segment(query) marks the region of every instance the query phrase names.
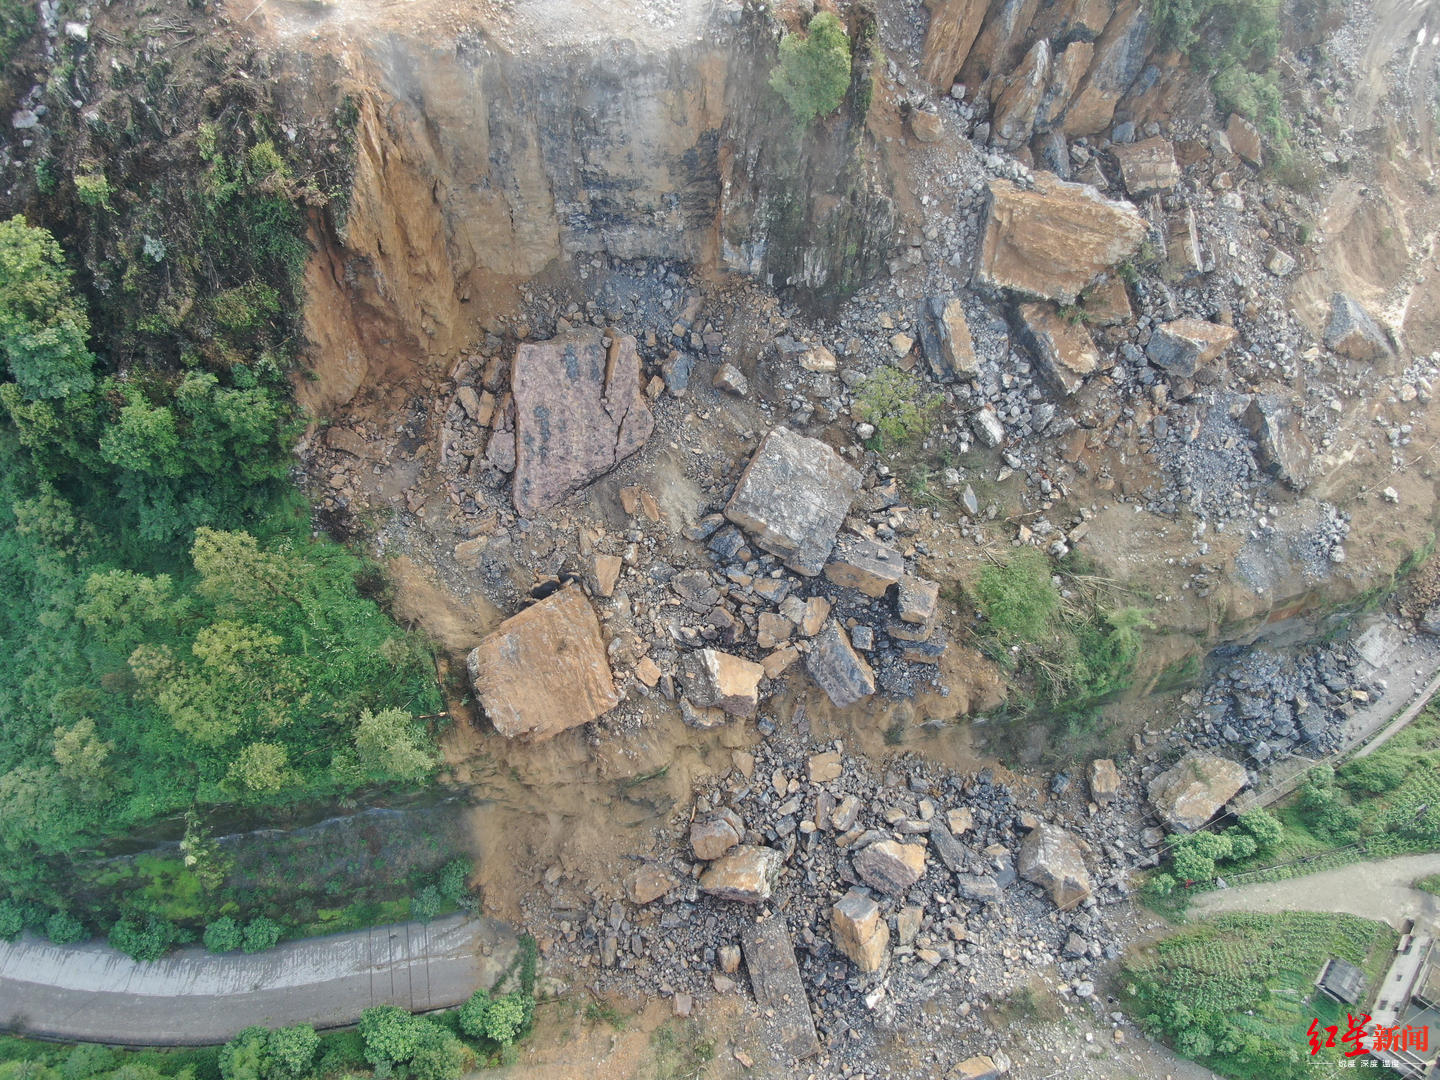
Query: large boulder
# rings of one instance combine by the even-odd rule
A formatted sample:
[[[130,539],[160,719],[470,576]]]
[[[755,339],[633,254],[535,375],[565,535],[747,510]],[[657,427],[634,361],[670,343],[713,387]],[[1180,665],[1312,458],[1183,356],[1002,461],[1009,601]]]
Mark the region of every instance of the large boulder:
[[[1151,22],[1149,6],[1140,0],[1120,0],[1095,42],[1089,69],[1064,114],[1063,128],[1067,136],[1096,135],[1111,125],[1118,104],[1141,74],[1152,47],[1150,37]]]
[[[1038,298],[1072,304],[1082,290],[1099,276],[1137,251],[1148,230],[1144,219],[1130,204],[1106,199],[1092,186],[1063,182],[1047,173],[1036,174],[1033,189],[1024,189],[1007,180],[991,180],[982,243],[973,274],[976,285],[1007,289]]]
[[[1154,329],[1146,346],[1146,355],[1151,364],[1170,374],[1192,379],[1200,366],[1216,359],[1231,345],[1237,336],[1237,331],[1232,327],[1190,318],[1183,318],[1159,326]]]
[[[744,824],[738,813],[728,808],[723,808],[717,813],[698,819],[691,824],[689,837],[692,853],[698,861],[711,861],[720,858],[740,843],[744,833]]]
[[[890,587],[899,583],[905,575],[904,557],[898,550],[870,540],[856,537],[845,537],[838,541],[824,570],[825,576],[836,585],[859,590],[869,596],[877,598],[884,596]]]
[[[818,576],[831,551],[840,526],[860,485],[861,475],[824,442],[797,434],[780,425],[768,433],[747,465],[724,512],[728,519],[751,534],[759,547],[782,558],[786,566],[805,576]]]
[[[1046,889],[1059,910],[1069,910],[1091,896],[1092,886],[1080,847],[1072,835],[1064,829],[1048,823],[1039,823],[1027,836],[1021,847],[1017,869],[1021,877]]]
[[[516,348],[511,375],[515,417],[513,502],[521,516],[531,516],[555,504],[638,450],[653,430],[653,419],[641,389],[639,358],[634,337],[587,327],[541,343],[523,343]]]
[[[783,861],[781,852],[773,848],[750,845],[742,845],[733,848],[719,859],[711,863],[699,880],[700,890],[721,899],[747,903],[760,903],[769,899]]]
[[[1084,378],[1099,369],[1101,358],[1087,329],[1079,323],[1064,318],[1052,302],[1021,304],[1018,309],[1020,337],[1035,357],[1046,380],[1067,397],[1072,394],[1083,384]]]
[[[1114,761],[1110,759],[1093,759],[1088,768],[1088,784],[1091,798],[1097,805],[1107,806],[1114,802],[1119,793],[1121,778]]]
[[[853,888],[832,908],[831,919],[832,934],[836,948],[847,957],[864,973],[878,971],[884,962],[890,938],[888,925],[874,899],[862,889]]]
[[[790,1058],[801,1060],[814,1056],[821,1049],[814,1026],[806,987],[799,970],[794,947],[784,915],[777,914],[746,927],[741,934],[741,943],[756,1003],[766,1016],[779,1048]]]
[[[500,734],[542,741],[563,730],[592,721],[618,704],[620,697],[615,687],[598,618],[582,591],[571,585],[504,621],[468,655],[469,675],[483,709]]]
[[[1021,146],[1029,140],[1035,126],[1036,114],[1044,96],[1050,69],[1050,43],[1042,38],[1032,46],[1019,66],[1010,76],[992,111],[991,145],[1013,150]]]
[[[1332,297],[1330,318],[1324,332],[1324,342],[1327,348],[1351,359],[1362,361],[1378,361],[1390,355],[1390,346],[1382,330],[1368,312],[1358,303],[1344,294],[1336,292]]]
[[[1234,761],[1194,750],[1173,766],[1151,781],[1147,790],[1157,816],[1175,831],[1193,831],[1203,826],[1236,794],[1249,783],[1245,767]]]
[[[989,5],[989,0],[929,0],[930,18],[923,54],[924,75],[938,94],[948,93],[953,81],[963,66],[982,28]]]
[[[1256,443],[1255,452],[1256,461],[1264,470],[1294,490],[1303,490],[1310,482],[1313,453],[1313,447],[1294,414],[1273,398],[1258,396],[1252,398],[1241,416],[1241,421]]]
[[[832,622],[815,638],[805,660],[807,672],[837,707],[844,708],[875,693],[874,673],[868,663],[858,655],[839,626]]]

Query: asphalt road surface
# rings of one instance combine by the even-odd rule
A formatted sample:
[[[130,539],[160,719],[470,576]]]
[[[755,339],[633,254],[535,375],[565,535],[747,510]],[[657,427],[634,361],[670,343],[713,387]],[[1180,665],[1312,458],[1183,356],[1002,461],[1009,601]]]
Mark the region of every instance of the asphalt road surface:
[[[508,967],[519,946],[515,935],[505,923],[456,915],[426,923],[412,922],[288,943],[262,953],[213,955],[198,947],[185,948],[155,963],[139,963],[100,943],[61,947],[29,935],[0,947],[0,1027],[37,1036],[130,1045],[178,1045],[222,1043],[249,1025],[282,1026],[307,1022],[321,1028],[351,1024],[371,1005],[392,1004],[417,1012],[453,1006],[465,1000],[478,986],[490,986]]]

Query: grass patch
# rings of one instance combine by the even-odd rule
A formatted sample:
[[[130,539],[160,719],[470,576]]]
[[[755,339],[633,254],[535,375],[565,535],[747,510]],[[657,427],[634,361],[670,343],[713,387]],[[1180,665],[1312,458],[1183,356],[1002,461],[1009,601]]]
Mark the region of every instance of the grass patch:
[[[1440,896],[1440,874],[1433,874],[1419,879],[1414,883],[1414,887],[1422,891],[1435,895]]]
[[[1153,1037],[1161,1038],[1183,1055],[1235,1080],[1290,1080],[1341,1075],[1342,1049],[1322,1048],[1319,1056],[1311,1058],[1306,1032],[1312,1019],[1345,1027],[1344,1008],[1315,992],[1312,985],[1326,959],[1334,955],[1361,966],[1372,989],[1385,971],[1398,935],[1384,924],[1346,915],[1290,912],[1281,914],[1230,914],[1188,927],[1130,957],[1121,973],[1122,1005]]]

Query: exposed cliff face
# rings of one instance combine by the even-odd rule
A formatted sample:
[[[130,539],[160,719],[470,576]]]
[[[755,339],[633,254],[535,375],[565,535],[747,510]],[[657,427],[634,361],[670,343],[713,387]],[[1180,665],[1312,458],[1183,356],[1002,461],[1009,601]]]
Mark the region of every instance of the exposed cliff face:
[[[760,8],[719,15],[703,38],[650,51],[624,38],[540,55],[511,55],[484,38],[463,37],[446,47],[418,35],[390,34],[347,56],[359,116],[354,179],[343,229],[316,222],[316,257],[309,270],[310,328],[319,379],[300,388],[307,404],[321,412],[347,400],[375,365],[446,353],[476,334],[476,321],[503,307],[507,290],[542,273],[554,260],[592,255],[677,260],[707,271],[734,270],[763,276],[813,302],[852,289],[876,270],[888,253],[894,224],[884,179],[858,150],[864,139],[872,54],[857,46],[852,91],[838,114],[801,135],[766,82],[775,57],[777,27]],[[857,38],[873,33],[873,16],[863,11],[854,19]]]

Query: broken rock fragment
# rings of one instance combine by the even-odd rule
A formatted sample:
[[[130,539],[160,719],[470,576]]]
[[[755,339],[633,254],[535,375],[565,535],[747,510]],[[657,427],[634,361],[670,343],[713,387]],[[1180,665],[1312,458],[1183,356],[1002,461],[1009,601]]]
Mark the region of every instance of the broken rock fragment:
[[[521,516],[530,516],[547,509],[638,450],[653,430],[653,420],[640,387],[640,363],[633,336],[586,328],[540,343],[523,343],[516,347],[511,376],[515,416],[513,502]]]
[[[702,861],[712,861],[721,857],[732,848],[739,844],[744,832],[744,825],[738,814],[726,807],[717,813],[693,822],[690,829],[689,839],[692,851],[696,859]]]
[[[646,863],[631,874],[626,883],[627,893],[632,903],[639,905],[649,904],[661,898],[677,886],[678,881],[668,870],[651,863]]]
[[[768,1017],[773,1017],[780,1047],[792,1058],[804,1059],[819,1053],[820,1049],[806,990],[796,959],[794,946],[784,916],[779,914],[752,925],[743,930],[741,941],[753,991],[757,1004]]]
[[[1236,338],[1237,332],[1233,327],[1187,318],[1183,318],[1156,327],[1146,347],[1146,355],[1151,364],[1171,374],[1186,378],[1193,377],[1200,365],[1208,363],[1222,354]]]
[[[898,550],[866,539],[847,537],[841,539],[836,545],[830,561],[824,568],[825,576],[834,583],[842,587],[857,589],[869,596],[878,598],[904,577],[904,558]]]
[[[823,442],[796,434],[782,425],[768,433],[747,465],[724,512],[729,520],[751,534],[759,547],[780,557],[788,568],[807,576],[818,576],[835,542],[837,532],[860,485],[860,474]]]
[[[837,707],[844,708],[874,693],[875,689],[874,673],[868,663],[856,653],[850,642],[838,626],[832,622],[815,638],[810,651],[806,656],[806,670]]]
[[[1068,910],[1079,904],[1091,895],[1091,881],[1079,846],[1072,835],[1064,829],[1047,823],[1040,823],[1029,833],[1021,847],[1017,869],[1021,877],[1046,889],[1059,909]]]
[[[1389,344],[1377,323],[1363,307],[1345,294],[1336,292],[1332,297],[1330,318],[1324,333],[1324,342],[1327,348],[1351,359],[1362,361],[1378,361],[1390,354]]]
[[[740,845],[709,865],[699,882],[700,890],[721,899],[747,903],[760,903],[769,899],[783,860],[781,853],[773,848],[749,845]]]
[[[1082,324],[1065,319],[1053,303],[1028,303],[1019,306],[1020,336],[1035,357],[1048,382],[1066,396],[1073,394],[1081,385],[1086,377],[1098,369],[1101,358],[1088,331]]]
[[[867,846],[853,858],[855,871],[865,883],[881,892],[891,895],[902,893],[922,877],[926,867],[925,847],[918,844],[903,844],[890,840],[882,840]]]
[[[923,352],[933,375],[943,381],[972,380],[978,372],[979,363],[961,301],[957,298],[932,297],[927,300],[919,324],[919,335]]]
[[[939,590],[939,584],[911,575],[906,575],[901,579],[897,597],[897,613],[902,621],[910,624],[925,625],[931,624],[936,616]]]
[[[598,618],[581,591],[571,585],[504,621],[468,655],[470,679],[486,714],[501,735],[540,740],[603,715],[618,703]]]
[[[1110,759],[1093,759],[1090,764],[1088,772],[1088,783],[1091,799],[1100,806],[1107,806],[1113,803],[1118,794],[1121,781],[1114,761]]]
[[[1241,417],[1241,422],[1255,441],[1256,462],[1267,472],[1294,490],[1303,490],[1310,481],[1313,447],[1294,415],[1273,398],[1258,396],[1251,399]]]
[[[1119,165],[1123,182],[1130,196],[1136,198],[1158,192],[1170,191],[1178,185],[1181,179],[1181,172],[1175,157],[1173,145],[1162,137],[1157,136],[1135,143],[1114,145],[1111,150]]]
[[[687,663],[686,696],[692,704],[705,708],[719,709],[732,716],[754,716],[758,707],[758,684],[765,671],[761,665],[730,654],[711,649],[703,649],[689,658]]]
[[[847,957],[863,972],[873,972],[879,970],[884,961],[890,938],[888,926],[875,901],[863,890],[852,888],[831,910],[831,928],[836,948]]]

